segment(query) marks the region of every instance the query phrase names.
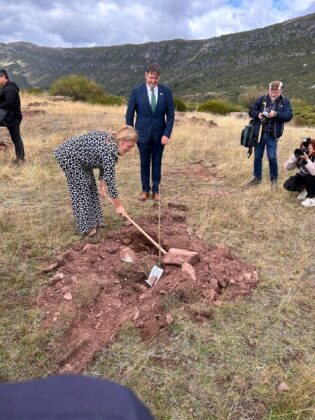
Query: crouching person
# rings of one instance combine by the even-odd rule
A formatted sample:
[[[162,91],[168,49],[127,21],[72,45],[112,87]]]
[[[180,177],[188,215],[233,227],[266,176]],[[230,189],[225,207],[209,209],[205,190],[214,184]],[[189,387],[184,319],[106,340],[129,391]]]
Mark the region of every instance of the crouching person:
[[[115,179],[115,166],[118,160],[118,156],[123,155],[134,147],[138,138],[137,132],[131,127],[126,126],[114,133],[103,131],[93,131],[86,134],[71,138],[59,146],[55,151],[55,156],[59,164],[65,173],[71,198],[73,210],[79,232],[90,236],[94,236],[98,227],[103,225],[103,214],[100,203],[98,191],[95,178],[92,170],[99,167],[100,173],[100,196],[106,197],[106,185],[109,194],[116,209],[116,213],[124,217],[126,212],[119,199]]]
[[[315,206],[315,139],[304,138],[298,149],[295,149],[294,153],[284,164],[284,170],[292,170],[298,167],[299,172],[285,181],[283,185],[286,190],[300,192],[297,198],[302,200],[301,205],[308,207]]]

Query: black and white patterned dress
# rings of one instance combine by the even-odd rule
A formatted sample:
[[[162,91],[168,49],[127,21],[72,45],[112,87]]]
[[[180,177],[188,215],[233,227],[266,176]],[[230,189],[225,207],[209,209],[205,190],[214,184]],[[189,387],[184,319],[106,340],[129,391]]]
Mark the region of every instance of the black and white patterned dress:
[[[83,135],[77,136],[69,139],[59,146],[55,151],[55,156],[59,164],[64,171],[66,176],[76,222],[80,233],[86,233],[97,226],[103,223],[103,213],[101,207],[95,178],[93,173],[93,169],[100,168],[100,179],[104,180],[107,186],[110,197],[114,198],[118,197],[115,179],[115,166],[118,160],[118,150],[115,138],[109,132],[97,131],[93,131]]]

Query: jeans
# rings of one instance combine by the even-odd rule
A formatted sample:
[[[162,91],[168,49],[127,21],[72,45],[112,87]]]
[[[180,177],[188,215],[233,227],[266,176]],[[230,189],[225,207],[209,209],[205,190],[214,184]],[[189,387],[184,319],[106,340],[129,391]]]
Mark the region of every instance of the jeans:
[[[24,147],[22,139],[20,133],[20,124],[18,123],[7,127],[10,134],[11,139],[14,144],[15,148],[16,158],[19,160],[24,160],[25,156]]]
[[[152,162],[152,193],[159,193],[159,186],[161,178],[161,171],[162,157],[164,149],[164,145],[151,141],[149,144],[137,143],[139,150],[140,156],[141,170],[141,174],[142,192],[150,192],[150,172],[151,160]]]
[[[260,142],[255,141],[254,150],[254,177],[260,180],[262,179],[262,161],[264,154],[265,146],[267,149],[267,155],[269,162],[270,181],[277,180],[278,176],[278,169],[277,156],[276,151],[277,153],[277,147],[278,139],[276,139],[267,133],[263,133]]]

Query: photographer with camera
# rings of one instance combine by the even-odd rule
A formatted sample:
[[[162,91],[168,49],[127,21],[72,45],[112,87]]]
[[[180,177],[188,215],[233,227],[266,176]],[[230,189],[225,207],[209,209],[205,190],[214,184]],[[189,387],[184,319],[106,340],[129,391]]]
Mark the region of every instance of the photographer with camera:
[[[287,170],[299,169],[300,172],[286,180],[283,185],[286,190],[291,191],[296,191],[301,193],[297,198],[304,198],[306,199],[300,203],[306,207],[310,207],[315,206],[315,139],[307,138],[303,138],[299,148],[295,149],[293,154],[284,164],[284,169]],[[303,193],[305,188],[307,196]]]
[[[268,95],[259,97],[251,108],[249,112],[250,117],[254,119],[254,135],[255,139],[254,148],[254,176],[246,186],[254,186],[262,183],[262,161],[265,148],[267,149],[267,155],[269,162],[270,179],[272,188],[276,188],[278,175],[277,150],[278,139],[282,136],[284,128],[284,123],[289,121],[294,117],[289,99],[282,95],[283,82],[277,81],[272,81],[269,86]]]

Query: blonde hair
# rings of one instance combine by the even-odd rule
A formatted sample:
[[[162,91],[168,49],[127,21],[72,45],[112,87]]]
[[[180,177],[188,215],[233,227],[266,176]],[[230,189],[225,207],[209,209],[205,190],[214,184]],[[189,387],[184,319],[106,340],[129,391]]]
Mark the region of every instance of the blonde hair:
[[[122,140],[124,141],[137,142],[138,140],[138,134],[134,129],[133,127],[127,125],[120,128],[120,129],[115,132],[112,133],[114,136],[117,142]]]

